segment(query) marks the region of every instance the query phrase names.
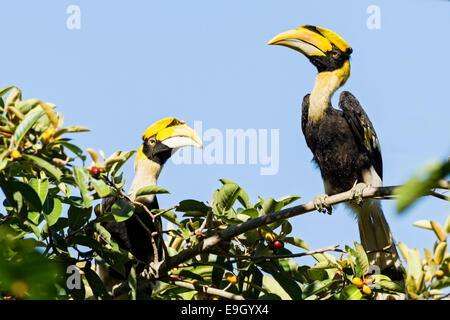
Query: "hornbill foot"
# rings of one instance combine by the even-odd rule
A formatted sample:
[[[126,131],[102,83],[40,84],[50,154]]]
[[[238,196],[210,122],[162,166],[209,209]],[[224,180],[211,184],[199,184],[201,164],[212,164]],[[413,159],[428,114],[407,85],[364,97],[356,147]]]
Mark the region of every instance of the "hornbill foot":
[[[329,214],[330,216],[332,213],[332,207],[328,205],[326,201],[327,201],[328,195],[326,194],[320,194],[322,195],[315,196],[313,200],[314,205],[317,211],[318,210],[320,212]]]
[[[363,205],[363,200],[362,196],[363,192],[368,186],[367,184],[363,183],[359,183],[355,182],[355,183],[351,190],[350,201],[362,207]]]

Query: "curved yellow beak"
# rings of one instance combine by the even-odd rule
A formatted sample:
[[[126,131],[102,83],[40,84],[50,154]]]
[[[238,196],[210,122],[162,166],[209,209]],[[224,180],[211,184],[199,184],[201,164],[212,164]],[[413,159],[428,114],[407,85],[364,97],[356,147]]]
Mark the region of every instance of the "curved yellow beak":
[[[156,140],[157,140],[174,149],[186,146],[193,146],[197,147],[202,148],[202,143],[201,139],[197,133],[191,127],[187,126],[185,121],[182,121],[172,117],[160,120],[155,123],[148,128],[143,135],[144,140],[148,139],[151,137],[155,136]]]
[[[325,56],[327,52],[332,51],[334,45],[343,52],[351,51],[350,46],[337,34],[327,29],[319,27],[305,25],[296,29],[286,31],[279,34],[269,41],[267,45],[282,45],[298,51],[307,56]]]

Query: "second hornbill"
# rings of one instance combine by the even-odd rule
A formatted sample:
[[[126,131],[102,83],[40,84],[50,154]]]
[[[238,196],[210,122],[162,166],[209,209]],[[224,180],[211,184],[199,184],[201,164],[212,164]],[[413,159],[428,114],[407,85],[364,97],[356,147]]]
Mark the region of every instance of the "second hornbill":
[[[379,267],[382,273],[394,280],[403,280],[401,264],[390,229],[386,220],[379,200],[367,199],[362,204],[361,193],[367,185],[377,187],[382,186],[382,161],[380,145],[372,123],[356,98],[349,91],[343,91],[340,95],[339,104],[341,111],[332,107],[331,98],[334,92],[344,85],[350,74],[350,56],[353,50],[339,35],[327,29],[309,25],[305,25],[299,28],[283,32],[274,37],[268,44],[285,46],[304,54],[317,69],[318,73],[312,92],[304,97],[302,105],[301,127],[307,143],[314,156],[314,160],[319,166],[324,184],[325,192],[329,195],[351,190],[355,201],[347,203],[351,210],[356,213],[362,245],[368,253],[370,265]],[[326,194],[313,199],[319,211],[332,210],[326,206]]]
[[[156,122],[148,128],[142,136],[143,142],[137,152],[135,163],[135,176],[128,193],[129,198],[146,206],[150,210],[159,208],[156,196],[152,194],[136,197],[136,193],[140,188],[155,185],[163,166],[170,157],[179,149],[186,146],[202,147],[201,139],[193,129],[186,125],[186,123],[175,118],[167,118]],[[110,233],[121,249],[128,251],[141,262],[138,266],[137,271],[141,271],[145,263],[154,262],[155,255],[154,248],[156,244],[158,254],[156,259],[161,262],[163,253],[161,244],[162,238],[155,237],[153,243],[148,231],[154,232],[161,229],[161,218],[157,217],[155,222],[141,206],[135,206],[135,212],[130,218],[122,222],[109,221],[101,223]],[[103,267],[99,269],[99,274],[111,292],[113,286],[125,279],[112,269]],[[119,199],[116,197],[108,197],[102,203],[104,213],[110,211],[112,205]],[[127,274],[131,266],[129,262],[126,266]]]

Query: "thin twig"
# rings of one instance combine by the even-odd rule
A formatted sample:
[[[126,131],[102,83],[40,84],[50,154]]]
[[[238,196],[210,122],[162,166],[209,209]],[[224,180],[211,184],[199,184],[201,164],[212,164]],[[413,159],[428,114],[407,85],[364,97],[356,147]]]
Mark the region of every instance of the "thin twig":
[[[155,239],[152,232],[151,231],[144,223],[139,217],[137,214],[134,214],[134,215],[141,226],[142,226],[149,236],[151,240],[152,248],[153,246],[153,251],[154,263],[158,263],[159,261],[159,256],[157,247]]]
[[[345,252],[344,250],[338,249],[336,248],[340,245],[334,245],[336,246],[326,247],[328,248],[318,249],[301,253],[293,254],[276,255],[256,256],[244,256],[246,255],[238,256],[230,256],[236,259],[229,262],[234,263],[240,260],[270,260],[275,259],[294,258],[322,253],[331,251],[338,252]]]
[[[163,210],[154,215],[155,218],[164,214],[165,213],[166,213],[172,210],[177,208],[179,205],[178,203],[169,208]]]
[[[430,191],[430,195],[443,200],[449,201],[450,197],[448,197],[440,193],[434,191]]]
[[[195,290],[199,292],[205,293],[222,297],[226,299],[237,300],[246,300],[243,296],[235,294],[219,289],[209,287],[176,280],[178,281],[170,281],[170,283],[176,286],[192,290]]]

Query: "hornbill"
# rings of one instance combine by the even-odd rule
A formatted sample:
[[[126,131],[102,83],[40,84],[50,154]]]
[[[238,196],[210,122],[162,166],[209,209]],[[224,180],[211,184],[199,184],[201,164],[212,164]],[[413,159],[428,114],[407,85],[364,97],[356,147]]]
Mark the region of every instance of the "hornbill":
[[[197,133],[184,122],[174,118],[167,118],[156,122],[147,129],[142,136],[143,142],[137,152],[135,163],[135,176],[128,193],[129,198],[134,201],[143,204],[150,210],[159,208],[156,196],[152,195],[136,196],[136,193],[140,188],[157,184],[157,180],[165,162],[181,147],[192,146],[202,148],[202,142]],[[109,232],[113,240],[123,249],[130,252],[139,261],[136,272],[141,272],[146,263],[154,262],[154,247],[157,247],[158,261],[162,261],[162,238],[154,237],[153,243],[148,231],[153,233],[161,229],[161,217],[156,217],[155,222],[142,206],[135,206],[135,212],[130,218],[122,222],[108,221],[101,223]],[[119,273],[110,268],[99,266],[99,274],[109,291],[117,284],[125,280]],[[109,212],[113,204],[117,201],[119,197],[108,197],[102,202],[103,212]],[[129,273],[132,263],[126,265],[126,273]]]
[[[319,166],[326,194],[315,197],[314,202],[319,211],[332,213],[326,204],[327,195],[343,192],[351,189],[353,201],[346,204],[356,214],[362,244],[368,254],[370,264],[375,267],[379,267],[382,274],[389,276],[393,280],[403,280],[403,274],[400,261],[390,229],[386,220],[379,200],[367,199],[362,203],[361,192],[369,185],[376,187],[382,186],[382,159],[379,141],[371,121],[357,99],[349,91],[343,91],[340,95],[339,105],[341,110],[333,108],[330,101],[334,92],[344,85],[350,74],[350,56],[353,50],[339,35],[327,29],[309,25],[305,25],[299,28],[282,32],[269,41],[268,45],[281,45],[295,50],[305,55],[317,69],[318,73],[312,92],[304,97],[302,105],[301,127],[307,144],[313,154],[313,159]]]

